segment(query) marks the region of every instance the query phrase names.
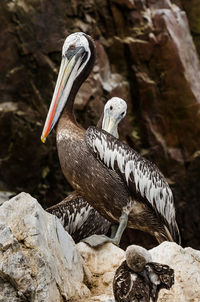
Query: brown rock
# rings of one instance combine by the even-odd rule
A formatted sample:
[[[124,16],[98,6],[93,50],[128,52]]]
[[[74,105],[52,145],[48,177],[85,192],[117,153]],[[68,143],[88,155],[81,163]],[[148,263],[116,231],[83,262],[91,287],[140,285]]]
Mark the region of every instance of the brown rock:
[[[25,190],[42,200],[45,207],[63,199],[70,189],[61,173],[57,156],[54,134],[51,135],[45,145],[41,145],[40,136],[49,104],[52,96],[60,61],[60,51],[65,37],[72,32],[83,30],[92,35],[96,42],[98,58],[93,72],[81,89],[76,99],[77,118],[84,127],[96,124],[105,102],[110,97],[116,95],[127,100],[129,109],[128,116],[120,127],[122,140],[126,139],[130,145],[156,163],[166,176],[172,181],[181,215],[178,222],[183,223],[183,243],[192,242],[194,247],[200,247],[199,238],[189,235],[191,229],[194,234],[198,227],[192,222],[200,208],[197,201],[199,176],[194,170],[189,171],[192,156],[199,150],[200,142],[199,104],[200,98],[200,72],[198,56],[190,32],[190,28],[196,45],[199,50],[199,6],[196,0],[187,1],[167,0],[148,1],[144,0],[81,1],[61,0],[55,5],[54,1],[42,2],[38,0],[33,2],[23,0],[11,2],[7,0],[0,4],[1,37],[0,46],[0,113],[0,144],[1,148],[0,163],[0,189],[16,192]],[[194,178],[193,188],[188,185],[190,178]],[[189,27],[184,9],[189,19]],[[182,186],[187,187],[187,195]]]

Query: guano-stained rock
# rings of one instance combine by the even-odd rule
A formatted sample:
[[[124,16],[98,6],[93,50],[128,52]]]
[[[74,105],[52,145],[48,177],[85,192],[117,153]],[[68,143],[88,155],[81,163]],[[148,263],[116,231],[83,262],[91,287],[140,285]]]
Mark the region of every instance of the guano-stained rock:
[[[175,243],[168,242],[164,242],[153,249],[149,250],[152,256],[153,261],[168,265],[175,270],[175,282],[171,289],[169,290],[162,289],[159,294],[158,302],[196,302],[200,301],[200,252],[191,248],[183,248]],[[112,281],[115,271],[125,258],[125,252],[109,243],[95,250],[89,247],[84,243],[79,243],[77,247],[94,277],[93,283],[91,285],[91,291],[92,295],[87,302],[113,302],[114,300],[112,290]]]
[[[77,95],[76,115],[78,120],[85,128],[96,123],[107,99],[115,95],[128,100],[128,114],[120,128],[121,137],[126,140],[131,146],[157,164],[165,176],[170,179],[173,186],[177,208],[177,220],[182,233],[183,243],[200,249],[200,225],[198,221],[200,213],[198,167],[194,172],[190,171],[191,162],[200,145],[199,97],[200,93],[199,78],[199,61],[196,49],[200,52],[200,4],[199,0],[112,0],[108,1],[96,0],[61,0],[55,4],[54,0],[42,2],[38,0],[32,1],[20,0],[12,1],[6,0],[0,2],[1,39],[0,44],[0,144],[1,148],[0,163],[0,190],[17,192],[26,191],[34,194],[44,207],[48,207],[62,200],[71,189],[60,172],[54,134],[50,135],[46,144],[41,145],[40,136],[54,88],[60,61],[60,51],[65,37],[75,31],[85,31],[93,37],[97,46],[97,58],[93,72]],[[147,241],[135,233],[139,243],[144,245]],[[191,180],[196,183],[191,186]]]
[[[25,193],[21,193],[3,204],[0,208],[0,288],[2,288],[0,295],[1,301],[22,301],[23,299],[36,302],[59,302],[67,300],[73,301],[82,297],[90,294],[89,290],[83,282],[84,278],[83,264],[80,256],[71,237],[66,233],[56,217],[45,212],[34,198]]]
[[[108,243],[96,249],[91,248],[82,242],[75,246],[74,242],[61,225],[56,217],[44,211],[35,199],[28,194],[21,193],[3,204],[0,208],[0,302],[20,302],[24,301],[37,302],[61,302],[65,301],[80,302],[114,302],[112,287],[113,278],[116,270],[125,258],[125,251],[112,244]],[[200,252],[191,248],[183,248],[175,243],[165,242],[150,250],[153,261],[168,265],[174,269],[175,273],[175,283],[170,290],[160,290],[158,302],[200,302]],[[90,291],[86,285],[89,285]]]
[[[160,293],[158,302],[196,302],[200,301],[200,251],[195,250],[189,247],[183,248],[175,243],[164,242],[155,248],[150,250],[153,260],[154,261],[166,264],[173,268],[175,272],[175,282],[173,286],[170,291],[163,289]]]

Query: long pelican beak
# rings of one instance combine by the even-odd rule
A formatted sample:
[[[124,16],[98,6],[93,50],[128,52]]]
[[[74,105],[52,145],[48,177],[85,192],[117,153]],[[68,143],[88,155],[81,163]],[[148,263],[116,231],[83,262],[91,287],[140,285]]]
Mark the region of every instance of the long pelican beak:
[[[74,50],[69,50],[62,58],[59,72],[53,96],[44,126],[41,137],[41,141],[45,144],[46,138],[53,128],[58,120],[66,104],[73,84],[77,76],[78,71],[84,59],[84,54],[86,54],[83,47],[79,47]]]
[[[118,138],[118,134],[117,127],[118,123],[116,119],[115,119],[109,115],[108,114],[104,114],[104,116],[102,124],[102,129],[106,131],[114,136]]]

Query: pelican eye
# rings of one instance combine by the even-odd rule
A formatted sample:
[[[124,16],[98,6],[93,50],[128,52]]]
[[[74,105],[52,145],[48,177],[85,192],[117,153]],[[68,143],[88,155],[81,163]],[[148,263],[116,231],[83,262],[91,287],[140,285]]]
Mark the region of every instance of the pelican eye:
[[[114,107],[110,106],[110,110],[114,109],[112,108]]]
[[[124,116],[125,112],[123,112],[122,111],[121,116]]]
[[[68,49],[71,50],[73,50],[77,47],[73,44],[71,44]]]

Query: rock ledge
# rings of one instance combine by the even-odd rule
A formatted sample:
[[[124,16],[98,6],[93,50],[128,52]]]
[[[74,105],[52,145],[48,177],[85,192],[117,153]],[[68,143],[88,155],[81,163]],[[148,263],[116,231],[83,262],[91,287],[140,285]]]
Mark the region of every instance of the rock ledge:
[[[125,252],[112,244],[107,244],[97,249],[92,249],[84,243],[75,244],[69,234],[65,231],[57,218],[43,210],[37,201],[28,194],[21,193],[3,204],[0,208],[0,302],[19,302],[23,301],[38,302],[114,302],[112,290],[112,283],[115,272],[117,268],[125,258]],[[183,248],[174,243],[165,242],[149,251],[154,261],[169,265],[175,270],[175,285],[169,290],[161,290],[159,296],[159,302],[200,302],[200,252],[191,248]]]

